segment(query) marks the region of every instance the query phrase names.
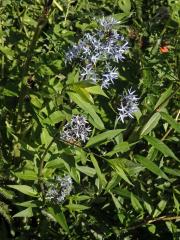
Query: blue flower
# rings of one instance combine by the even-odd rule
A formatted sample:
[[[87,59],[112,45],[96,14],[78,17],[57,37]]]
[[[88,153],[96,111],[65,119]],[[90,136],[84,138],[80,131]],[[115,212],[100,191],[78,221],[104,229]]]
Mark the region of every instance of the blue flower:
[[[83,66],[81,71],[80,73],[81,77],[85,80],[89,80],[95,83],[97,82],[98,78],[96,72],[95,72],[92,64],[87,64],[85,68]]]
[[[62,204],[65,200],[67,196],[69,196],[72,190],[72,180],[70,176],[68,175],[64,177],[63,178],[58,176],[54,181],[55,182],[47,183],[46,186],[48,188],[46,192],[46,200],[50,202],[52,202],[56,204]]]
[[[106,17],[105,19],[104,15],[102,18],[98,20],[99,23],[102,28],[106,31],[110,30],[116,25],[120,23],[120,22],[115,19],[112,17]]]
[[[61,134],[61,139],[62,139],[68,142],[73,143],[86,142],[87,139],[88,141],[88,136],[91,131],[91,129],[85,117],[84,116],[74,115],[71,120],[70,122],[65,125]]]
[[[118,78],[118,73],[117,69],[113,67],[115,63],[124,60],[124,54],[128,48],[128,42],[124,38],[124,37],[119,34],[116,29],[113,29],[119,22],[112,17],[106,17],[108,18],[103,17],[97,21],[100,25],[98,29],[91,32],[85,33],[83,37],[79,41],[79,42],[70,49],[66,55],[66,62],[71,62],[74,60],[81,60],[80,63],[81,70],[80,75],[83,80],[90,80],[96,83],[100,83],[103,88],[108,88],[114,81],[114,80]]]
[[[119,119],[124,123],[124,119],[128,117],[133,118],[133,113],[137,111],[138,111],[138,102],[139,98],[136,98],[138,97],[134,94],[135,92],[136,91],[131,91],[131,89],[127,90],[129,91],[125,91],[125,93],[123,93],[120,106],[118,109],[119,113],[117,114],[119,115],[118,118]]]
[[[103,77],[102,80],[102,85],[101,83],[102,88],[108,88],[111,83],[114,83],[114,80],[117,79],[119,74],[118,73],[117,67],[116,69],[115,67],[113,68],[109,65],[107,63],[106,68],[102,76]]]

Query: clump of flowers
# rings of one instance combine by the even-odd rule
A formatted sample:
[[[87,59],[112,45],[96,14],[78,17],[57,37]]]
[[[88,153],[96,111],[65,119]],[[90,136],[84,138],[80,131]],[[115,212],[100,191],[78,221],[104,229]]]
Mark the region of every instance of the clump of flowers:
[[[119,34],[115,28],[120,22],[112,17],[106,17],[108,18],[103,17],[97,21],[98,25],[98,29],[93,31],[89,33],[85,33],[81,40],[76,44],[67,52],[66,59],[67,62],[71,62],[76,60],[80,60],[81,66],[81,70],[80,75],[83,80],[90,80],[95,83],[99,82],[102,88],[107,88],[114,83],[114,80],[118,78],[118,70],[114,66],[117,62],[124,60],[124,54],[128,48],[128,42],[124,38],[124,37]]]
[[[122,96],[121,103],[120,107],[118,109],[119,113],[117,114],[119,115],[118,118],[119,119],[124,123],[124,119],[128,117],[133,118],[133,116],[132,114],[137,111],[138,111],[138,100],[140,99],[136,97],[138,96],[134,94],[135,92],[130,89],[126,91],[125,91]]]
[[[58,176],[53,183],[48,183],[47,186],[48,190],[46,192],[46,199],[49,203],[50,202],[57,204],[62,204],[65,200],[70,194],[72,190],[72,180],[70,176],[68,175],[64,177],[63,178]]]
[[[91,129],[88,123],[88,122],[84,116],[74,115],[71,120],[70,122],[65,125],[61,134],[61,139],[65,140],[66,141],[71,143],[75,143],[86,142],[87,139],[88,141],[88,136],[91,131]]]

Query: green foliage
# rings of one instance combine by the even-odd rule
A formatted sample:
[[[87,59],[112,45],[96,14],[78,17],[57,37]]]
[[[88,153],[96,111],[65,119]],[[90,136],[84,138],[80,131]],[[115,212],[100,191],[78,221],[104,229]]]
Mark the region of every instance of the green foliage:
[[[8,0],[1,1],[0,10],[1,15],[0,24],[0,184],[0,235],[3,240],[10,239],[20,240],[29,239],[87,239],[179,239],[180,231],[180,193],[179,184],[180,172],[179,163],[180,150],[179,132],[180,107],[179,100],[180,93],[179,76],[179,26],[180,22],[179,13],[180,6],[179,1],[173,0],[148,1],[142,0],[101,0],[97,1],[85,0],[51,0],[23,1]],[[93,34],[100,26],[96,20],[112,15],[118,22],[116,29],[128,42],[129,48],[122,62],[113,63],[118,72],[118,77],[109,88],[103,88],[97,83],[81,78],[82,62],[88,62],[88,58],[84,60],[77,59],[73,62],[68,62],[67,53],[87,32]],[[63,139],[62,134],[66,129],[66,124],[71,122],[72,116],[85,116],[90,129],[87,141],[74,141],[74,139]],[[134,89],[138,98],[139,108],[132,118],[125,118],[124,124],[118,117],[118,110],[121,106],[123,89]],[[72,180],[72,188],[69,194],[65,194],[64,200],[57,203],[46,199],[49,187],[53,188],[58,177],[62,178],[69,175]],[[98,62],[95,67],[100,73],[104,67]],[[58,190],[62,197],[64,187],[62,183]]]

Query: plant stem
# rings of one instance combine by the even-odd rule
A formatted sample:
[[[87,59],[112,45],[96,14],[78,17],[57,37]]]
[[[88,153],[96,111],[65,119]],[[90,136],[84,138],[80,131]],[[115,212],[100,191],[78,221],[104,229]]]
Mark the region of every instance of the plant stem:
[[[180,220],[180,216],[161,216],[161,217],[153,219],[144,220],[144,221],[134,226],[127,228],[122,229],[119,231],[124,232],[131,231],[141,227],[144,225],[146,225],[154,223],[160,221],[167,221]]]
[[[47,22],[47,11],[49,11],[50,6],[48,6],[48,10],[46,6],[45,5],[42,13],[39,19],[33,36],[26,53],[27,58],[23,67],[21,77],[21,86],[20,91],[18,104],[17,123],[18,130],[19,130],[19,128],[21,133],[21,128],[23,103],[24,97],[26,96],[27,92],[26,79],[30,65],[31,60],[33,56],[34,51],[36,46],[36,44],[43,29]]]
[[[51,141],[48,145],[40,159],[39,173],[38,174],[39,180],[42,176],[42,175],[44,164],[44,160],[46,155],[48,151],[52,145],[54,141],[56,136],[57,136],[57,133],[56,133]]]
[[[54,135],[51,141],[46,148],[44,152],[40,158],[40,163],[38,173],[38,180],[42,194],[43,194],[43,201],[45,200],[44,197],[44,186],[42,178],[43,176],[43,171],[45,158],[50,148],[54,142],[56,137],[59,133],[60,130],[63,126],[65,121],[62,121],[60,127],[59,127],[57,132]]]
[[[3,53],[2,55],[1,62],[2,60],[1,67],[1,80],[5,79],[4,78],[4,72],[5,58]],[[0,42],[3,49],[4,45],[4,38],[2,35],[1,40]],[[2,31],[3,21],[0,21],[0,31]]]

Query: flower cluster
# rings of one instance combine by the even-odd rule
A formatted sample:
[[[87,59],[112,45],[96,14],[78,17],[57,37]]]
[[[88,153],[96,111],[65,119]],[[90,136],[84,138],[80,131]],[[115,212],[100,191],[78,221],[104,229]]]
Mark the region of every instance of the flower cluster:
[[[90,80],[94,82],[95,83],[100,82],[103,89],[104,88],[108,88],[111,83],[114,83],[114,80],[118,78],[118,71],[116,67],[114,67],[107,63],[106,62],[104,66],[101,70],[101,68],[95,72],[94,69],[93,65],[90,64],[86,65],[85,69],[84,67],[83,67],[80,73],[81,76],[83,80]]]
[[[131,91],[131,89],[129,89],[129,90],[124,93],[123,93],[121,101],[121,104],[119,108],[118,107],[119,114],[118,119],[120,119],[123,123],[124,121],[124,119],[128,117],[133,118],[133,116],[132,114],[138,110],[138,102],[139,98],[136,98],[138,97],[134,94],[135,92],[136,91]]]
[[[72,190],[72,181],[71,177],[67,175],[68,176],[66,176],[62,178],[58,176],[53,183],[48,183],[47,186],[48,189],[46,193],[46,200],[50,202],[52,202],[56,204],[62,204],[65,200],[67,196],[69,196]]]
[[[61,139],[65,140],[66,141],[71,143],[75,143],[80,141],[81,142],[86,142],[86,141],[88,138],[88,136],[91,131],[91,129],[85,117],[83,116],[76,115],[72,117],[71,121],[64,126],[63,131],[61,134]]]
[[[108,88],[110,84],[114,82],[114,80],[118,78],[118,73],[117,68],[113,67],[115,63],[123,60],[124,58],[123,54],[127,51],[128,47],[128,43],[114,28],[119,22],[113,18],[109,17],[105,18],[103,17],[102,19],[98,20],[99,28],[90,33],[85,33],[82,39],[76,44],[67,52],[66,59],[69,63],[75,60],[80,60],[82,68],[81,75],[82,79],[89,80],[93,81],[94,83],[99,82],[103,88]]]

